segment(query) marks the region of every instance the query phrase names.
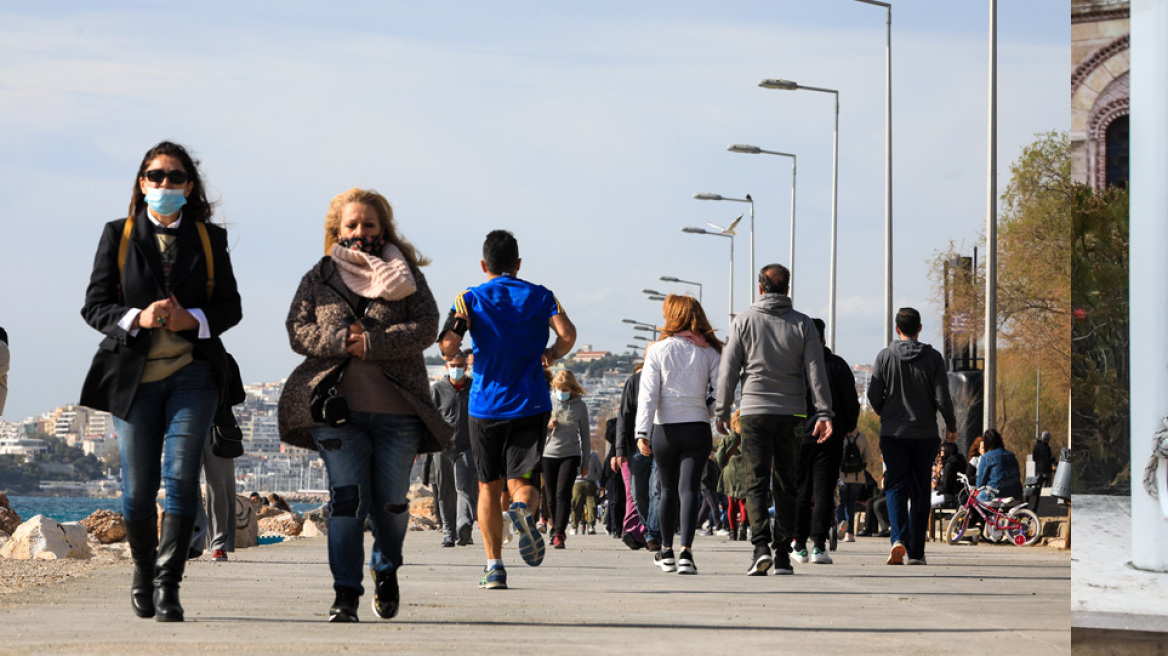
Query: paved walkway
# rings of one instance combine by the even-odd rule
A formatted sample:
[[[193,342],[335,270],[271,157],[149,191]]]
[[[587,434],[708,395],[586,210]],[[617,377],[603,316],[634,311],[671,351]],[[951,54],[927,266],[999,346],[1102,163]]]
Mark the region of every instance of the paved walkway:
[[[796,576],[745,577],[750,544],[699,536],[695,549],[700,576],[686,577],[659,572],[645,551],[632,552],[606,535],[568,537],[568,549],[550,552],[541,568],[525,567],[512,547],[504,550],[512,589],[498,592],[477,589],[484,560],[481,545],[441,549],[435,532],[409,533],[405,550],[410,562],[401,575],[403,606],[396,620],[377,621],[363,597],[359,625],[330,625],[325,620],[332,596],[324,539],[306,539],[239,551],[229,563],[192,562],[182,589],[187,623],[165,624],[133,617],[128,604],[129,564],[0,599],[0,653],[369,653],[520,653],[526,643],[534,653],[803,654],[1070,654],[1070,554],[1049,549],[931,544],[928,567],[886,567],[887,540],[868,538],[841,545],[834,565],[797,565]]]

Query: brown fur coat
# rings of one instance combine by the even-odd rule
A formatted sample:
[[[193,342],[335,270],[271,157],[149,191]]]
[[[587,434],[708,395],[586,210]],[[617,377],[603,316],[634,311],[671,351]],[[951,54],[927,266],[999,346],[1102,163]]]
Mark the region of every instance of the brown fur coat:
[[[345,345],[348,326],[357,321],[354,311],[335,288],[343,289],[344,285],[329,257],[325,257],[304,276],[292,302],[286,322],[292,350],[307,357],[292,373],[283,388],[278,407],[278,421],[281,440],[291,445],[316,450],[309,429],[318,424],[312,419],[309,402],[313,391],[322,379],[348,358]],[[398,301],[372,299],[365,316],[377,326],[367,332],[365,361],[378,364],[429,429],[419,448],[420,453],[450,450],[454,431],[443,419],[432,399],[422,351],[434,343],[439,317],[437,306],[424,276],[418,268],[410,267],[418,291]]]

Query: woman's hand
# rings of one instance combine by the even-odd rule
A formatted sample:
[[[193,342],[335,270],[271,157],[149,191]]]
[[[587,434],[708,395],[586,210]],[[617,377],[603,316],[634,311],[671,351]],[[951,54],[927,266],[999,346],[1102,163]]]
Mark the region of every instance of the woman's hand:
[[[199,328],[199,322],[180,304],[173,294],[170,298],[157,302],[164,309],[167,314],[163,326],[175,332],[191,330],[195,330]]]
[[[356,322],[350,326],[346,341],[346,349],[349,354],[356,357],[364,359],[365,353],[365,331],[360,322]]]
[[[548,424],[548,429],[553,430],[557,428],[559,424],[557,419],[553,416],[550,420]]]
[[[153,302],[149,305],[138,314],[136,321],[138,329],[153,329],[165,327],[169,312],[167,310],[164,304],[168,303],[167,299]]]
[[[637,440],[637,444],[639,452],[643,455],[647,457],[652,456],[652,451],[649,439],[640,436]]]

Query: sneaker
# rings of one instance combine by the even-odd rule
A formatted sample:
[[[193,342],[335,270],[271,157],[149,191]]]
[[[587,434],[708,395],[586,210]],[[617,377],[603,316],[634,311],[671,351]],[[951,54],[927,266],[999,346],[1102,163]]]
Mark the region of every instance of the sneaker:
[[[645,543],[638,540],[630,533],[625,533],[621,539],[628,548],[632,550],[639,550],[647,547]]]
[[[866,530],[860,530],[862,531],[858,531],[855,535],[859,537],[867,537],[874,536],[875,534]]]
[[[773,560],[769,549],[765,545],[761,545],[755,548],[752,564],[747,573],[748,576],[766,576],[773,564]]]
[[[922,566],[927,565],[926,559],[923,554],[918,558],[907,558],[905,562],[906,565],[918,565]]]
[[[552,547],[556,549],[563,549],[566,547],[565,542],[565,538],[563,534],[558,533],[553,536],[551,541]]]
[[[572,536],[576,536],[577,534],[577,528],[574,526],[569,529],[568,534],[568,535]]]
[[[546,520],[541,520],[538,525],[538,529],[540,533],[547,534],[549,529],[548,524]]]
[[[591,525],[590,524],[587,528],[587,535],[595,535],[596,531],[595,526]]]
[[[809,553],[805,546],[792,548],[791,559],[802,564],[809,562]]]
[[[898,541],[892,545],[889,557],[886,564],[891,565],[900,565],[904,564],[904,560],[906,553],[906,548],[904,544]]]
[[[480,579],[479,586],[480,589],[507,589],[507,574],[505,568],[499,564],[495,566],[484,570],[484,576]]]
[[[833,562],[828,553],[819,547],[813,547],[810,557],[810,562],[813,564],[832,564]]]
[[[444,536],[441,543],[441,547],[446,548],[453,548],[455,545],[455,540],[453,536]]]
[[[370,572],[374,582],[374,594],[372,600],[372,609],[376,616],[382,619],[391,619],[398,613],[400,601],[399,587],[395,568],[378,574],[371,569]]]
[[[228,560],[227,553],[222,549],[215,549],[212,556],[212,561],[219,562],[224,562]]]
[[[457,542],[458,546],[465,546],[473,544],[472,535],[472,527],[468,524],[459,528],[458,533],[458,538]]]
[[[530,566],[538,566],[542,563],[545,553],[545,546],[543,537],[536,528],[534,520],[527,508],[526,504],[521,502],[514,502],[507,513],[514,533],[518,538],[519,553],[524,562]]]
[[[731,535],[730,531],[726,529],[719,529],[714,532],[715,535],[723,537]]]
[[[701,529],[697,530],[697,535],[707,536],[711,536],[714,534],[708,529]]]
[[[847,520],[840,520],[837,527],[838,534],[843,534],[847,532]]]
[[[357,609],[361,593],[356,589],[338,585],[334,587],[336,594],[335,600],[329,611],[329,622],[346,623],[353,623],[358,622]]]
[[[775,552],[774,563],[774,575],[793,575],[793,569],[791,565],[789,553],[781,550]]]
[[[677,562],[672,549],[664,549],[657,552],[654,556],[654,563],[661,568],[662,572],[673,572],[678,570]]]
[[[843,542],[854,543],[855,539],[852,533],[845,533],[844,535]]]
[[[679,575],[695,575],[698,573],[692,553],[688,550],[683,549],[680,556],[677,561],[677,571]]]

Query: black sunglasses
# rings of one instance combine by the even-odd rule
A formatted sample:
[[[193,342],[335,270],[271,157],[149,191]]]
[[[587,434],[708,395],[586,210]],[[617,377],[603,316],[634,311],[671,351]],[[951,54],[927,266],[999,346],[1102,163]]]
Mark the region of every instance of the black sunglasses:
[[[161,184],[164,180],[168,179],[174,184],[185,184],[188,180],[188,175],[185,171],[179,170],[175,170],[165,171],[161,169],[147,170],[142,176],[154,184]]]

